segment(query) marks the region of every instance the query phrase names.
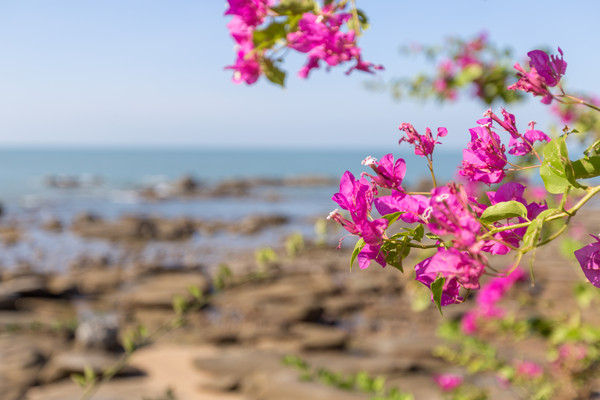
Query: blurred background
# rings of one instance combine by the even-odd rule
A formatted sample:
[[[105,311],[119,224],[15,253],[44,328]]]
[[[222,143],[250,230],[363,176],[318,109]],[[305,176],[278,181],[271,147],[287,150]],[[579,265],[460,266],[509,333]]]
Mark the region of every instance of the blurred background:
[[[47,307],[55,323],[54,304],[39,307],[17,300],[32,297],[81,301],[62,321],[81,321],[84,313],[114,313],[110,306],[97,307],[88,297],[119,293],[138,286],[140,274],[126,279],[121,275],[90,289],[80,282],[97,279],[77,271],[133,270],[146,272],[152,268],[191,271],[199,267],[211,279],[232,269],[250,268],[235,257],[263,266],[275,261],[268,249],[303,248],[303,243],[323,241],[334,247],[342,234],[325,225],[324,218],[335,205],[331,198],[345,169],[360,175],[362,159],[370,155],[378,158],[390,152],[407,160],[406,184],[417,186],[427,171],[426,164],[398,142],[400,122],[411,122],[419,132],[443,126],[450,132],[436,149],[436,171],[443,181],[453,178],[469,133],[488,106],[465,95],[448,104],[433,100],[394,99],[393,83],[436,67],[425,56],[405,54],[401,48],[444,44],[447,37],[473,38],[485,32],[493,46],[512,49],[513,62],[524,64],[528,50],[562,48],[567,63],[566,86],[589,93],[600,92],[595,66],[600,62],[597,28],[598,4],[578,0],[566,7],[564,2],[482,1],[428,2],[357,2],[369,17],[371,28],[359,39],[364,58],[386,68],[372,75],[356,72],[345,76],[346,67],[314,70],[306,81],[295,76],[305,61],[303,55],[288,54],[283,67],[289,72],[284,90],[262,78],[255,85],[233,84],[231,71],[223,69],[235,61],[234,44],[227,29],[226,2],[132,0],[92,2],[63,1],[0,2],[0,270],[3,274],[0,295],[0,327],[4,332],[44,320],[39,313]],[[509,106],[521,127],[533,119],[543,131],[561,123],[536,97]],[[46,370],[44,377],[28,375],[9,398],[23,398],[29,386],[59,379]],[[47,368],[51,353],[26,341],[22,348],[36,348],[37,369]],[[5,336],[0,346],[0,350],[15,343]],[[167,294],[172,295],[186,286],[181,281]],[[64,368],[61,378],[82,367]],[[30,278],[29,286],[10,279]],[[54,279],[62,274],[70,277],[59,284]],[[23,321],[25,310],[35,314]],[[214,279],[205,289],[214,290]],[[500,103],[491,104],[498,113]]]

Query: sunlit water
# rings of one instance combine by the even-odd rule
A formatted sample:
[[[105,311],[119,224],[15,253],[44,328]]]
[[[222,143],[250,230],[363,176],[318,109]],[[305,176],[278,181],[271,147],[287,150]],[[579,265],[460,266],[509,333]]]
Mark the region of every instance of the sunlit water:
[[[1,149],[0,154],[0,198],[4,207],[4,222],[16,221],[27,227],[27,235],[15,245],[0,245],[0,260],[7,268],[26,260],[39,269],[63,270],[76,258],[82,254],[93,256],[107,255],[120,262],[127,262],[127,250],[105,241],[82,239],[67,230],[59,234],[43,231],[40,223],[54,217],[68,226],[75,216],[83,212],[91,212],[110,220],[128,214],[166,217],[185,217],[208,220],[213,219],[233,221],[250,214],[279,214],[289,217],[291,224],[268,229],[257,235],[247,237],[222,233],[210,237],[198,235],[183,243],[151,243],[141,255],[149,262],[160,258],[165,264],[217,262],[230,252],[277,244],[291,232],[300,232],[309,237],[314,234],[314,219],[319,216],[325,217],[336,205],[330,198],[338,189],[337,185],[314,187],[258,187],[251,190],[251,196],[240,198],[176,199],[153,202],[139,196],[137,190],[149,186],[158,187],[186,175],[192,176],[199,181],[209,185],[229,178],[280,178],[315,175],[338,179],[346,169],[358,176],[366,169],[360,163],[368,154],[378,158],[386,154],[385,150],[318,151],[314,150],[233,150],[220,149],[144,150],[67,149],[61,150]],[[436,173],[441,180],[452,178],[460,161],[460,151],[436,154]],[[397,154],[407,160],[406,183],[414,184],[429,173],[424,160],[409,153]],[[80,183],[78,188],[58,188],[47,185],[51,178],[72,179]]]

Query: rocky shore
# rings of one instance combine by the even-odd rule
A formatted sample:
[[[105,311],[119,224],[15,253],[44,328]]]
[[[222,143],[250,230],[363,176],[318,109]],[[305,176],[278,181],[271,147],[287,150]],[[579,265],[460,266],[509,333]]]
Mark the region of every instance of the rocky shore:
[[[173,329],[134,353],[129,363],[108,383],[102,385],[95,399],[246,399],[250,400],[301,399],[367,399],[369,395],[345,391],[313,381],[302,381],[297,370],[281,363],[285,356],[299,356],[315,367],[346,374],[365,371],[374,376],[385,376],[387,384],[413,394],[416,399],[442,399],[442,394],[431,378],[438,373],[456,372],[457,368],[434,356],[431,350],[440,342],[434,330],[442,317],[432,307],[415,313],[415,304],[423,300],[423,293],[410,277],[390,268],[348,269],[349,251],[308,244],[295,257],[282,250],[265,263],[252,256],[227,260],[227,264],[217,268],[206,265],[166,269],[159,266],[124,269],[116,265],[90,264],[66,274],[47,274],[23,271],[4,272],[0,284],[0,390],[3,399],[56,400],[79,399],[83,390],[70,379],[71,374],[91,369],[98,375],[116,363],[123,354],[123,337],[142,326],[150,332],[174,316],[173,300],[177,295],[193,301],[189,286],[198,287],[206,297],[206,304],[186,317],[184,325]],[[569,312],[569,303],[565,280],[576,281],[577,275],[556,260],[560,259],[556,249],[551,249],[537,262],[545,264],[545,271],[536,285],[535,301],[524,311],[532,314],[547,312],[547,305],[552,304],[552,313]],[[542,358],[542,350],[525,342],[521,348],[504,349],[510,353],[521,352]],[[444,319],[455,319],[470,306],[466,304],[445,309]],[[492,385],[493,399],[515,399],[520,397]]]
[[[83,213],[68,225],[47,219],[42,229],[127,247],[133,264],[112,255],[82,257],[63,271],[44,272],[28,264],[0,271],[0,399],[55,400],[80,399],[84,390],[71,379],[74,374],[98,376],[121,362],[131,337],[160,329],[176,316],[176,310],[198,301],[199,292],[203,301],[181,321],[139,347],[111,380],[101,385],[93,399],[200,400],[285,400],[306,399],[350,400],[371,398],[368,393],[344,390],[304,376],[301,370],[283,361],[294,356],[311,366],[312,371],[328,371],[343,377],[359,373],[385,377],[385,386],[412,394],[415,399],[441,399],[445,396],[432,379],[440,373],[465,374],[468,384],[489,389],[491,399],[520,399],[522,394],[496,384],[496,378],[487,374],[468,376],[464,370],[434,355],[433,349],[444,342],[435,334],[440,321],[457,319],[473,305],[473,297],[464,304],[445,308],[443,318],[431,305],[428,291],[414,281],[409,269],[417,260],[407,260],[406,273],[373,265],[368,270],[349,269],[350,250],[300,236],[275,240],[272,248],[227,255],[216,263],[205,262],[201,254],[191,253],[194,262],[175,264],[163,262],[159,257],[148,263],[138,257],[144,246],[159,242],[177,242],[183,254],[194,235],[213,235],[228,231],[246,237],[291,223],[287,216],[274,214],[250,215],[235,222],[227,221],[125,215],[110,221],[92,213]],[[571,289],[580,276],[561,255],[557,244],[550,244],[536,257],[537,279],[532,289],[526,281],[519,289],[527,299],[509,300],[507,306],[525,319],[547,315],[568,316],[575,307]],[[542,361],[547,357],[540,342],[525,341],[514,345],[495,338],[501,357],[521,356]],[[15,223],[0,223],[0,238],[18,244],[28,231]],[[591,309],[580,317],[594,324],[600,324],[600,317]],[[581,219],[592,228],[599,218],[593,212]],[[498,259],[493,262],[504,269],[506,260]]]

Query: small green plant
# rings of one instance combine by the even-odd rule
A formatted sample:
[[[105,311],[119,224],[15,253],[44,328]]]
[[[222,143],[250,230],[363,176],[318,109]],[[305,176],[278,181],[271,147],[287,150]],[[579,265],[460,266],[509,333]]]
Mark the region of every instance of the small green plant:
[[[385,378],[382,376],[372,377],[366,372],[362,371],[355,374],[346,375],[323,368],[315,369],[308,363],[300,357],[292,355],[287,355],[282,360],[283,364],[294,368],[298,370],[300,374],[300,379],[304,381],[314,381],[343,390],[352,391],[360,391],[371,395],[370,400],[413,400],[412,394],[403,392],[396,388],[386,390],[385,385]]]
[[[326,244],[328,235],[328,225],[326,220],[322,219],[318,219],[315,223],[314,225],[315,239],[315,244],[318,246],[323,246]]]
[[[143,325],[139,325],[134,329],[124,334],[122,338],[123,347],[125,351],[118,361],[108,367],[98,374],[93,370],[88,368],[84,369],[84,374],[72,374],[70,378],[84,389],[80,400],[90,400],[101,386],[109,381],[126,366],[133,353],[138,349],[146,345],[151,343],[161,336],[183,325],[189,315],[205,306],[208,300],[198,287],[190,286],[187,291],[192,295],[192,299],[188,300],[185,295],[178,295],[174,297],[172,301],[174,316],[155,329],[151,331]],[[169,389],[159,400],[170,400],[175,399],[173,392]]]
[[[276,252],[270,247],[265,247],[267,248],[262,248],[256,249],[255,254],[255,260],[258,266],[261,271],[266,271],[269,266],[275,263],[278,259]]]
[[[303,251],[305,247],[305,243],[303,235],[299,232],[296,232],[288,237],[285,242],[286,254],[291,258],[295,258],[299,253]]]
[[[216,291],[222,291],[225,287],[233,275],[231,269],[225,264],[220,264],[214,277],[213,278],[213,286]]]

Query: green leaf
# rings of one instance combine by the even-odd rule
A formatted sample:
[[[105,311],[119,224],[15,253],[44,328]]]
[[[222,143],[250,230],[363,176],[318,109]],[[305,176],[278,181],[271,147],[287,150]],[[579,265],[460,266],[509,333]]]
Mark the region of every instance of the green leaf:
[[[551,208],[543,211],[539,214],[538,215],[536,218],[540,224],[543,224],[547,218],[553,214],[554,214],[559,211],[559,210],[555,208]]]
[[[545,146],[543,151],[544,159],[540,168],[540,175],[544,182],[547,191],[554,194],[562,194],[570,186],[578,187],[582,186],[576,182],[575,173],[569,159],[568,150],[566,144],[566,136],[561,136],[551,141]]]
[[[360,30],[365,31],[363,30],[367,30],[370,26],[368,22],[368,19],[366,15],[362,10],[358,9],[357,10],[358,22]],[[354,16],[347,21],[347,26],[349,30],[354,30],[355,32],[359,31],[356,26]]]
[[[179,295],[175,295],[173,298],[172,303],[173,308],[176,314],[181,314],[187,309],[188,305],[187,301],[184,296]]]
[[[316,3],[312,0],[282,0],[275,6],[270,9],[281,15],[294,15],[303,14],[307,12],[315,11],[317,7]]]
[[[96,375],[92,367],[88,365],[87,364],[84,368],[84,377],[86,381],[86,383],[90,383],[95,380],[96,376]]]
[[[513,201],[508,201],[499,203],[495,205],[488,207],[483,213],[480,219],[484,222],[491,223],[501,220],[513,217],[518,217],[527,218],[527,210],[525,206],[520,202],[512,200]]]
[[[528,227],[523,237],[523,243],[525,248],[535,248],[539,240],[542,228],[544,223],[547,218],[558,211],[557,209],[554,208],[542,211],[531,223]]]
[[[412,234],[414,240],[419,242],[423,239],[424,233],[424,228],[423,224],[419,224],[409,232],[413,233]]]
[[[480,65],[476,64],[472,64],[463,69],[458,75],[455,79],[455,84],[460,87],[460,86],[464,86],[479,78],[483,74],[483,69]]]
[[[430,232],[428,232],[425,236],[430,239],[438,241],[442,240],[440,239],[442,238],[438,235],[434,234]]]
[[[536,217],[536,219],[531,221],[531,223],[528,227],[524,235],[523,240],[524,247],[529,248],[535,248],[535,246],[538,242],[541,230],[541,225],[540,221]]]
[[[81,387],[84,388],[86,385],[86,380],[84,376],[80,374],[74,373],[73,372],[70,376],[71,380]]]
[[[253,40],[255,47],[270,47],[269,45],[280,39],[284,39],[286,37],[286,33],[285,24],[281,23],[273,22],[263,29],[258,29],[253,32]]]
[[[134,340],[131,335],[125,335],[122,340],[123,348],[125,349],[126,353],[130,353],[134,351],[136,347]]]
[[[445,282],[445,277],[439,275],[431,285],[431,290],[433,298],[433,300],[439,311],[442,316],[443,316],[443,314],[441,306],[441,301],[443,289]]]
[[[146,338],[150,335],[150,331],[148,330],[147,326],[140,324],[138,327],[138,333],[139,337],[144,338]]]
[[[278,68],[274,63],[274,62],[267,58],[263,58],[261,64],[261,66],[266,78],[273,83],[282,86],[280,87],[285,87],[285,81],[286,73]]]
[[[600,176],[600,156],[593,156],[589,157],[585,157],[581,159],[571,162],[574,174],[574,179],[587,179],[595,177]]]
[[[189,293],[197,300],[203,299],[202,298],[202,291],[199,287],[194,285],[190,285],[188,288]]]
[[[591,154],[599,154],[600,152],[600,139],[598,139],[584,151],[584,153],[587,157],[588,156]]]
[[[403,272],[403,259],[407,257],[410,252],[410,247],[406,245],[411,239],[406,236],[400,241],[390,240],[386,240],[383,244],[381,248],[381,252],[385,255],[385,260],[387,264]]]
[[[365,14],[363,10],[359,9],[357,9],[357,11],[359,22],[363,31],[369,29],[370,26],[367,15]]]
[[[350,268],[352,269],[353,264],[358,255],[362,249],[365,245],[366,244],[362,238],[360,238],[357,242],[352,253],[350,263]]]
[[[397,212],[393,213],[382,216],[381,217],[389,221],[388,226],[391,225],[398,220],[398,218],[405,212]]]

